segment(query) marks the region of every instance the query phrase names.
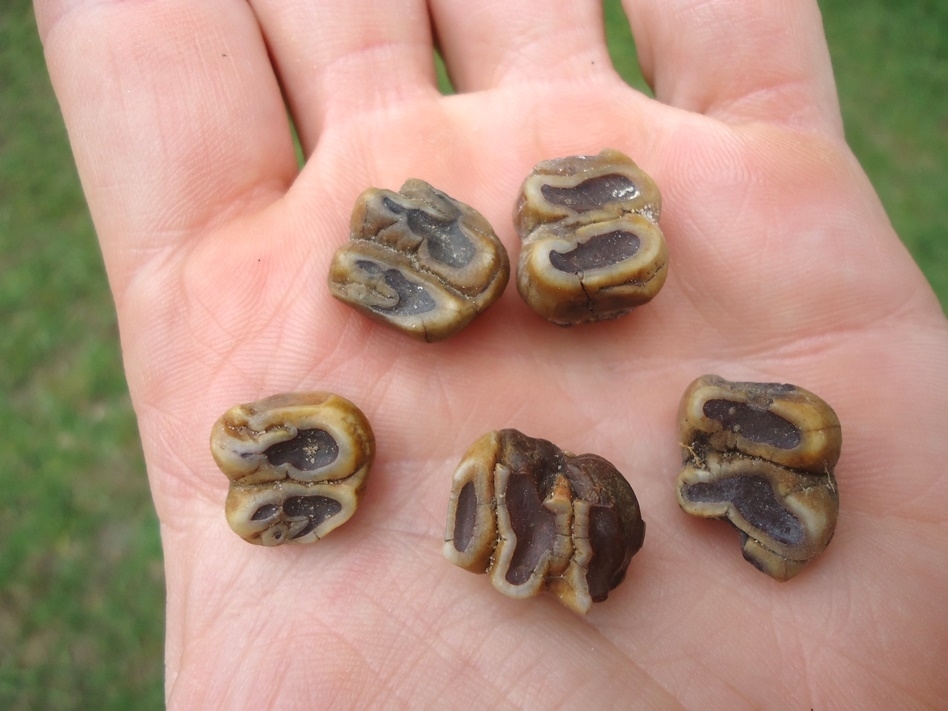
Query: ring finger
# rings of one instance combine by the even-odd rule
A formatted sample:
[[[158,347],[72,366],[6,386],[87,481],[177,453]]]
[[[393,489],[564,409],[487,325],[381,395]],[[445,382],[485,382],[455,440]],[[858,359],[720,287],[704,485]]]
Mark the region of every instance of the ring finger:
[[[435,82],[430,25],[425,0],[406,0],[397,4],[386,0],[328,0],[285,2],[281,0],[250,0],[264,32],[272,57],[305,151],[311,152],[324,125],[337,117],[342,120],[356,111],[393,104],[422,92],[434,90]]]

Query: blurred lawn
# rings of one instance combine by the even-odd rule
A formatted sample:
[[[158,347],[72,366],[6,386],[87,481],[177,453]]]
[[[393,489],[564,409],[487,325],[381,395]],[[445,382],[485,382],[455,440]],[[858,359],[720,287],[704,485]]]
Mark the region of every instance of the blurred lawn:
[[[50,89],[28,0],[4,0],[0,12],[0,274],[0,403],[8,416],[4,424],[0,517],[0,710],[9,711],[44,709],[154,709],[163,708],[163,576],[157,522],[148,493],[135,422],[123,378],[113,309],[96,243],[72,163],[61,118]]]
[[[163,581],[157,523],[150,501],[134,419],[122,374],[116,327],[105,276],[54,98],[51,93],[28,0],[6,0],[0,7],[0,274],[0,404],[9,415],[5,425],[0,516],[0,709],[156,709],[162,707]],[[822,3],[851,144],[877,187],[896,228],[937,290],[944,307],[948,302],[948,7],[942,0],[895,3],[888,0],[826,0]],[[616,0],[606,0],[608,31],[615,63],[632,85],[642,86],[636,67],[627,27]]]

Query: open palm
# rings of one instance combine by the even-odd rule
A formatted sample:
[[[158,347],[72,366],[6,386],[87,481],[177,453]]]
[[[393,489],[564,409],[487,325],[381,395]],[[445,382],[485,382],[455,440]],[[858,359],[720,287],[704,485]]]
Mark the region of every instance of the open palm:
[[[816,3],[626,1],[644,68],[657,96],[650,99],[624,85],[610,67],[597,2],[392,2],[108,3],[37,1],[38,19],[118,306],[126,368],[162,529],[168,583],[167,690],[171,708],[535,707],[858,708],[933,704],[948,691],[942,667],[948,636],[944,591],[948,588],[944,422],[948,400],[948,328],[934,297],[904,250],[844,140]],[[519,251],[510,216],[520,183],[537,161],[611,146],[630,154],[662,188],[670,265],[668,282],[653,303],[613,322],[562,330],[535,316],[512,289],[463,333],[441,344],[421,344],[369,321],[331,298],[325,282],[331,253],[346,239],[349,210],[364,187],[398,188],[407,177],[420,177],[485,214],[515,259]],[[451,474],[464,449],[484,431],[505,427],[610,459],[638,494],[649,529],[625,583],[582,619],[546,596],[526,602],[504,599],[487,582],[446,563],[440,552]],[[741,560],[737,536],[725,525],[691,519],[678,509],[672,488],[680,460],[674,410],[687,383],[706,372],[733,379],[792,382],[816,392],[833,405],[843,424],[840,521],[831,547],[795,580],[779,585]],[[278,392],[329,389],[357,402],[373,423],[379,452],[365,499],[353,520],[315,546],[250,547],[228,529],[221,511],[227,484],[207,450],[210,425],[227,407]],[[431,64],[433,26],[459,95],[439,96]],[[284,101],[289,105],[309,160],[298,172]]]

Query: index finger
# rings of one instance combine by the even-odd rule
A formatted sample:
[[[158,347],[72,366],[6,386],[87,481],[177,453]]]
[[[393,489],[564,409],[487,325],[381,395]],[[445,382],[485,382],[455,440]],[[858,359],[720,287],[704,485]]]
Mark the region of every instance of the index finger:
[[[632,27],[642,69],[660,102],[733,121],[761,120],[818,126],[842,135],[842,125],[829,53],[825,41],[819,8],[814,0],[782,0],[774,3],[754,0],[622,0]]]

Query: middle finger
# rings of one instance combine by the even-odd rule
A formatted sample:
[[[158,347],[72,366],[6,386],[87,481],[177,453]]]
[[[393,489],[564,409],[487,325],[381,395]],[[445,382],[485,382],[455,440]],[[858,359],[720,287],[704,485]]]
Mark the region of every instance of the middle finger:
[[[611,64],[605,42],[601,0],[551,0],[541,3],[530,0],[493,0],[489,2],[472,3],[467,0],[431,0],[432,14],[437,30],[439,45],[455,87],[462,91],[476,91],[525,79],[535,80],[573,79],[599,73]]]

